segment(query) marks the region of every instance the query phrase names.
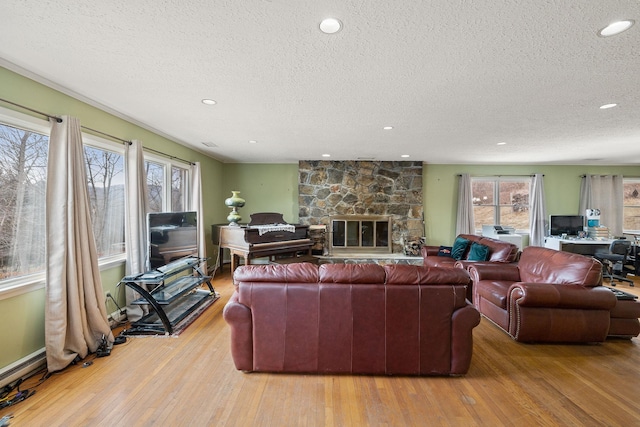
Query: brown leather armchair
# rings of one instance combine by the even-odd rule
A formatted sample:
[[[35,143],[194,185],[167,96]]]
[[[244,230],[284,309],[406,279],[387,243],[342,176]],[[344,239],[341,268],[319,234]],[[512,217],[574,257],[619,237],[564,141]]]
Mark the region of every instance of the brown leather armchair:
[[[616,296],[602,285],[602,266],[600,262],[590,257],[538,247],[526,247],[517,264],[501,264],[479,263],[468,266],[468,270],[473,282],[474,303],[480,313],[510,335],[514,340],[522,342],[601,342],[606,339],[610,323],[610,312],[616,304]]]

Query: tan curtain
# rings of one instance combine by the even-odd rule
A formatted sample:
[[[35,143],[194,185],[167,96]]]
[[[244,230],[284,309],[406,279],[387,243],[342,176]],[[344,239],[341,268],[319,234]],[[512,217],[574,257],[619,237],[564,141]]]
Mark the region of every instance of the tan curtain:
[[[144,164],[143,144],[138,140],[133,140],[130,145],[125,145],[125,218],[126,265],[125,270],[126,275],[138,274],[148,269],[147,261],[148,257],[147,220],[148,207],[147,194],[147,182]],[[129,321],[133,322],[138,320],[148,312],[147,307],[130,303],[141,296],[126,285],[125,293],[127,306],[127,317]]]
[[[461,174],[459,178],[457,213],[456,231],[456,235],[463,234],[474,234],[475,232],[472,192],[471,179],[470,174]]]
[[[530,246],[544,246],[545,242],[545,237],[547,233],[547,224],[548,226],[544,186],[544,174],[535,174],[535,175],[531,182],[530,195]]]
[[[112,344],[113,337],[108,323],[103,290],[98,264],[98,257],[91,222],[84,156],[79,119],[65,116],[60,123],[52,118],[47,171],[46,210],[47,259],[46,274],[45,328],[45,344],[48,370],[53,373],[66,367],[78,357],[83,358],[90,352],[95,352],[104,336]]]
[[[580,193],[579,208],[579,215],[586,215],[586,209],[599,209],[601,213],[600,216],[600,225],[608,227],[611,237],[622,236],[623,232],[623,175],[586,175],[582,177]]]
[[[197,212],[197,228],[198,250],[199,257],[206,258],[206,245],[204,224],[203,209],[201,175],[201,169],[200,162],[195,162],[191,167],[191,183],[190,187],[191,191],[190,203],[191,205],[190,210]],[[207,273],[207,264],[206,262],[201,265],[203,272]]]

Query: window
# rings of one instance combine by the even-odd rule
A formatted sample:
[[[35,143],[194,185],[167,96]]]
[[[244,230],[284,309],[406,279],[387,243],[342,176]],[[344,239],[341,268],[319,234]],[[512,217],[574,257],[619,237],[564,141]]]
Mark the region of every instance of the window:
[[[178,212],[187,210],[187,205],[188,201],[187,194],[187,190],[188,174],[189,170],[175,166],[172,166],[171,191],[171,211]]]
[[[640,178],[625,178],[623,181],[623,231],[631,233],[640,233]]]
[[[188,195],[188,185],[189,169],[175,165],[170,162],[159,158],[150,157],[145,162],[145,167],[147,179],[149,208],[149,212],[177,212],[186,210],[189,202]]]
[[[521,232],[529,232],[529,197],[531,178],[487,177],[471,177],[475,231],[480,232],[483,225],[499,225],[512,227]]]
[[[124,159],[123,154],[109,150],[85,144],[85,155],[88,193],[90,202],[91,218],[99,258],[121,254],[125,252],[124,223],[125,212],[124,207],[125,196],[124,191]]]
[[[0,281],[44,271],[45,265],[45,194],[47,171],[48,138],[45,134],[0,123],[0,196]]]

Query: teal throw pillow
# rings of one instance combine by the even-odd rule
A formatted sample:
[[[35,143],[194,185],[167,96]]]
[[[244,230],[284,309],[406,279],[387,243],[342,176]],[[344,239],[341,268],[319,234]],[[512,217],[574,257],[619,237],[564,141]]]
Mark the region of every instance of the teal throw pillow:
[[[484,245],[473,242],[471,245],[469,253],[467,260],[472,261],[487,261],[489,254],[489,247]]]
[[[451,257],[457,260],[462,259],[469,245],[470,241],[461,237],[457,237],[454,242],[451,252]]]

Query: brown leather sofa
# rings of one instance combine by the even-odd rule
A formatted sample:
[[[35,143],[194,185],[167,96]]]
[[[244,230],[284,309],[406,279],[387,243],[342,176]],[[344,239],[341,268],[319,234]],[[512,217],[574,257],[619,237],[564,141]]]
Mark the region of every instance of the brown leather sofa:
[[[471,252],[471,244],[474,243],[488,247],[487,259],[482,261],[505,263],[511,263],[517,261],[519,250],[517,246],[509,242],[494,239],[487,237],[468,234],[461,234],[456,237],[468,240],[470,243],[459,259],[448,256],[439,256],[441,246],[423,246],[421,250],[425,267],[454,267],[457,261],[459,267],[466,269],[469,264],[476,261],[469,260],[469,256]]]
[[[231,329],[231,353],[237,370],[248,371],[337,374],[412,375],[463,375],[469,370],[472,353],[472,330],[480,321],[479,312],[465,300],[466,287],[469,283],[468,273],[461,269],[426,268],[413,265],[391,265],[383,267],[376,264],[327,264],[319,266],[308,263],[280,265],[251,265],[239,267],[234,274],[236,289],[222,313]]]
[[[517,264],[501,264],[479,263],[468,266],[468,270],[473,282],[474,304],[481,314],[505,331],[517,342],[602,342],[607,338],[610,322],[610,312],[616,304],[616,297],[612,292],[601,285],[602,265],[596,260],[590,257],[538,247],[527,247],[523,251]]]

